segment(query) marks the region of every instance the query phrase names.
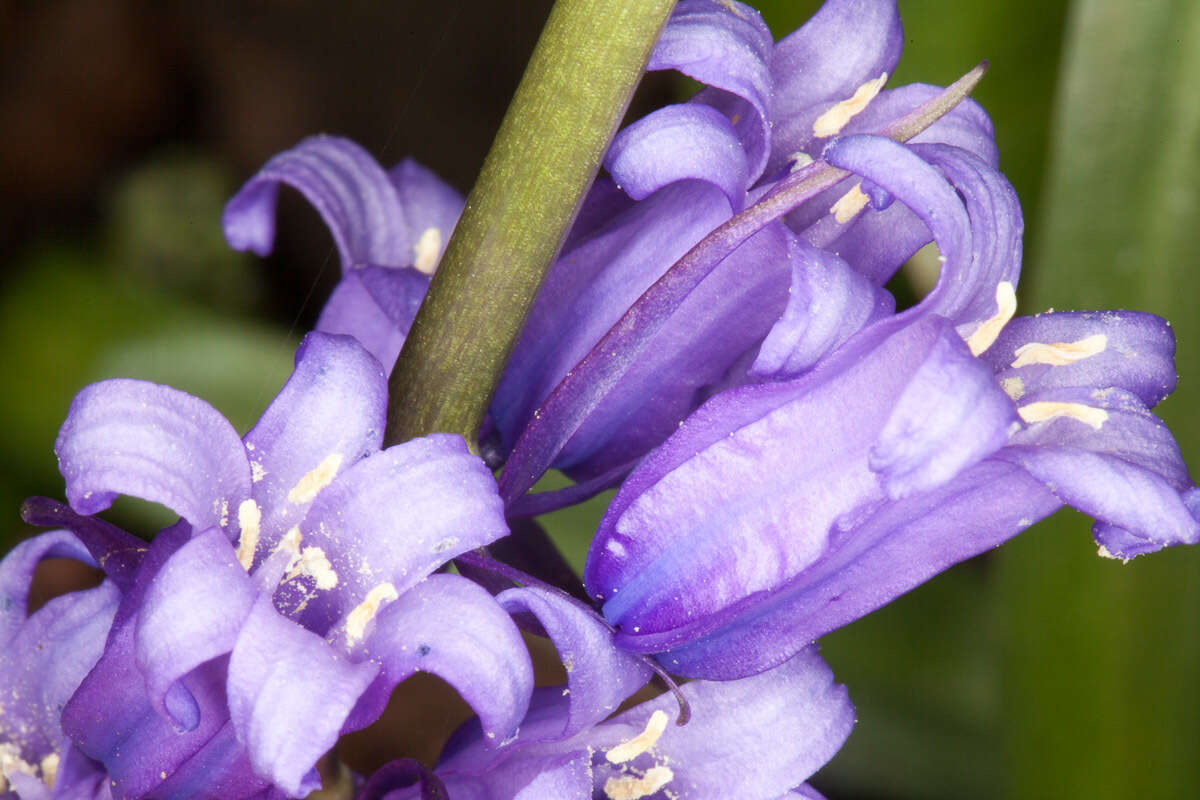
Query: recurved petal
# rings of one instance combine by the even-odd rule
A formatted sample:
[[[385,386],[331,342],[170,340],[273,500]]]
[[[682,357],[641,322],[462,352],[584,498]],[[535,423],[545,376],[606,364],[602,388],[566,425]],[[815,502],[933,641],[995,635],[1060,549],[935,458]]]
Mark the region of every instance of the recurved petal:
[[[748,167],[745,178],[751,182],[762,173],[770,145],[773,92],[771,70],[772,36],[756,10],[739,2],[717,2],[713,0],[682,0],[675,9],[657,44],[647,70],[675,69],[712,88],[701,92],[696,99],[717,109],[731,120],[746,157]]]
[[[292,796],[304,796],[321,786],[315,767],[317,760],[333,746],[349,713],[380,670],[373,662],[354,664],[324,640],[277,613],[268,594],[261,594],[249,612],[229,659],[227,688],[229,715],[239,742],[245,746],[255,771]]]
[[[620,742],[622,759],[642,748],[625,746],[649,728],[654,714],[673,716],[675,701],[669,693],[630,709],[599,727],[589,739],[607,753],[604,762],[597,759],[596,788],[637,780],[629,766],[648,776],[654,769],[666,788],[681,797],[733,797],[757,800],[775,798],[808,778],[840,749],[856,719],[846,688],[833,682],[833,674],[813,646],[767,673],[731,682],[696,681],[681,687],[694,712],[687,726],[667,725],[645,753],[614,764]]]
[[[71,533],[56,530],[22,542],[0,562],[0,674],[0,697],[4,698],[3,712],[0,716],[0,740],[16,746],[22,758],[34,766],[57,749],[64,739],[58,714],[100,656],[119,601],[117,586],[107,581],[97,587],[56,597],[27,617],[27,599],[34,568],[43,558],[71,558],[90,563],[90,557]]]
[[[367,266],[345,274],[322,309],[314,330],[329,334],[352,335],[390,373],[429,284],[429,276],[414,268],[398,268]]]
[[[482,461],[469,452],[463,439],[457,435],[436,434],[397,445],[361,461],[341,475],[319,495],[300,525],[301,547],[328,561],[325,578],[296,596],[280,594],[281,608],[305,605],[302,617],[307,628],[324,634],[332,624],[366,601],[370,592],[387,583],[398,596],[458,554],[483,546],[509,533],[494,478]]]
[[[792,378],[802,373],[868,323],[894,312],[895,301],[888,292],[876,286],[832,252],[811,246],[794,236],[788,236],[788,257],[792,272],[791,288],[786,309],[761,345],[751,370],[752,375],[777,379]]]
[[[1068,504],[1095,518],[1103,526],[1123,529],[1124,533],[1160,547],[1200,541],[1200,526],[1184,500],[1183,493],[1192,487],[1186,467],[1169,429],[1133,395],[1120,389],[1090,391],[1066,388],[1024,398],[1017,409],[1029,427],[1013,436],[1012,443],[996,455],[1022,467]],[[1129,544],[1119,546],[1123,553],[1133,549]]]
[[[777,43],[772,56],[771,69],[775,91],[775,112],[773,120],[777,130],[788,131],[793,119],[820,104],[850,100],[864,83],[891,74],[899,58],[903,43],[903,32],[895,0],[827,0],[818,12],[803,26]],[[772,144],[771,165],[784,164],[790,155],[804,144],[799,132],[781,137],[777,135]],[[808,136],[815,136],[809,123]]]
[[[194,699],[178,681],[199,665],[232,650],[243,620],[253,604],[256,592],[227,538],[216,528],[197,534],[167,560],[148,589],[136,621],[135,640],[135,659],[144,676],[151,702],[158,712],[169,718],[182,730],[193,730],[199,722],[199,709]]]
[[[218,526],[228,533],[236,529],[236,510],[239,503],[250,496],[250,467],[236,430],[220,413],[204,401],[169,387],[138,380],[114,379],[90,385],[75,396],[55,446],[71,507],[80,514],[93,514],[108,508],[119,493],[159,503],[173,510],[198,530]]]
[[[363,458],[378,451],[383,435],[387,393],[386,378],[379,363],[351,337],[311,332],[297,350],[293,374],[243,441],[253,475],[253,499],[257,509],[233,507],[243,526],[243,543],[249,554],[265,555],[293,525],[297,524],[326,485]],[[258,547],[248,547],[245,526],[257,527]]]
[[[650,679],[650,668],[639,658],[614,647],[612,629],[592,611],[568,596],[533,586],[506,590],[495,598],[509,613],[528,612],[535,616],[555,646],[567,673],[568,684],[564,692],[569,701],[561,731],[549,732],[553,740],[565,739],[612,714],[621,703]]]
[[[47,527],[61,527],[71,531],[92,557],[89,562],[102,569],[120,590],[124,591],[132,584],[136,571],[147,548],[144,541],[97,517],[79,515],[66,506],[57,501],[42,497],[31,497],[21,505],[21,517],[28,524]],[[3,641],[4,627],[0,622],[0,641]]]
[[[615,137],[603,164],[620,188],[636,200],[642,200],[663,186],[676,181],[691,179],[708,181],[723,190],[734,212],[741,210],[746,198],[747,172],[746,156],[728,119],[710,106],[698,104],[679,104],[665,107],[646,116],[625,128]]]
[[[338,249],[344,270],[363,265],[406,266],[412,264],[415,242],[410,240],[408,224],[396,189],[388,175],[369,154],[356,144],[344,138],[329,136],[314,136],[273,157],[227,204],[222,219],[226,240],[235,250],[250,250],[260,255],[268,255],[274,242],[276,201],[279,187],[283,183],[300,191],[324,219]]]
[[[1090,389],[1120,388],[1133,393],[1147,406],[1152,407],[1174,390],[1177,378],[1174,363],[1175,339],[1169,323],[1157,316],[1140,312],[1122,310],[1090,312],[1055,312],[1015,318],[1008,323],[992,347],[980,356],[995,370],[997,378],[1017,399],[1048,390],[1073,388]]]
[[[524,641],[508,614],[487,591],[463,577],[439,574],[430,576],[379,610],[374,617],[374,626],[362,640],[365,613],[352,616],[331,634],[335,646],[344,647],[381,664],[381,672],[347,726],[354,729],[370,724],[382,710],[395,686],[416,672],[434,673],[451,685],[479,716],[488,740],[494,747],[513,736],[527,708],[533,685],[533,669]]]

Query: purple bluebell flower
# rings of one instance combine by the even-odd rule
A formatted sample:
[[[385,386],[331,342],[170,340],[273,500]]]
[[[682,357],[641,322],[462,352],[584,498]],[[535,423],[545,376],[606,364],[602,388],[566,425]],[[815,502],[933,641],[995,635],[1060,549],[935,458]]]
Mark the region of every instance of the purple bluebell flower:
[[[3,562],[6,636],[22,648],[6,650],[13,697],[29,708],[5,713],[5,744],[27,764],[76,752],[117,796],[301,797],[320,785],[314,766],[343,733],[365,727],[380,715],[393,687],[417,670],[440,675],[477,710],[486,739],[497,744],[514,736],[527,708],[533,684],[531,660],[510,613],[522,614],[555,642],[565,661],[585,664],[569,684],[578,705],[602,719],[651,673],[641,659],[613,649],[611,630],[590,609],[556,591],[535,586],[512,588],[497,598],[462,576],[434,573],[439,567],[508,533],[492,475],[458,436],[434,435],[381,450],[386,380],[379,362],[350,337],[313,333],[302,343],[292,377],[252,430],[241,438],[212,406],[169,387],[131,380],[106,381],[86,388],[74,401],[56,446],[71,508],[35,498],[24,509],[28,521],[71,529],[35,539]],[[110,577],[98,590],[62,597],[25,621],[22,595],[37,559],[64,553],[104,568]],[[89,516],[108,507],[118,493],[164,504],[182,517],[147,546]],[[64,669],[38,670],[48,654],[31,645],[42,639],[73,649]],[[581,724],[571,717],[561,735],[573,735]],[[88,625],[74,630],[71,620],[87,613]]]
[[[728,797],[762,800],[789,797],[820,798],[804,780],[838,750],[854,723],[853,706],[813,647],[772,670],[737,682],[691,682],[680,689],[695,712],[686,726],[671,724],[677,710],[670,694],[644,702],[606,720],[597,716],[572,736],[563,739],[560,732],[572,695],[557,688],[538,689],[517,737],[498,748],[491,747],[474,720],[453,736],[432,775],[425,775],[426,786],[441,789],[451,798],[604,798],[612,800],[666,796],[695,798]],[[380,771],[368,783],[363,797],[412,800],[422,796],[419,786],[409,786],[412,774],[398,765]]]
[[[1051,313],[1013,320],[1022,224],[1014,193],[998,172],[961,149],[943,145],[904,146],[876,136],[848,136],[825,148],[828,162],[856,174],[917,214],[934,234],[943,259],[937,287],[913,309],[865,325],[809,370],[805,328],[786,313],[766,341],[751,372],[773,379],[714,396],[632,472],[609,507],[589,553],[584,581],[618,631],[617,642],[633,651],[655,653],[669,671],[728,680],[780,663],[819,636],[888,602],[954,563],[1001,543],[1066,503],[1097,518],[1094,534],[1102,555],[1125,558],[1171,545],[1200,542],[1197,495],[1170,431],[1148,410],[1174,388],[1173,336],[1163,319],[1135,312]],[[844,269],[829,252],[809,248],[797,254],[801,268]]]

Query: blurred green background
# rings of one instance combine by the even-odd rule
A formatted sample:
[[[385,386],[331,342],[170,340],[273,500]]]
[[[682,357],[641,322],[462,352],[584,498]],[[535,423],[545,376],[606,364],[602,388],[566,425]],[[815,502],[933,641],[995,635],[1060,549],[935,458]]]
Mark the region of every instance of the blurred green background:
[[[221,204],[269,155],[319,131],[351,135],[387,165],[410,154],[467,190],[550,4],[544,0],[383,4],[299,2],[141,4],[130,0],[0,1],[0,375],[0,500],[6,544],[27,533],[15,511],[28,494],[62,495],[51,446],[72,394],[89,381],[120,374],[166,382],[206,398],[245,430],[290,371],[291,352],[338,276],[336,253],[317,217],[292,195],[283,197],[277,252],[265,261],[230,253],[220,237]],[[822,650],[857,702],[859,723],[846,748],[815,780],[832,798],[1181,798],[1197,796],[1200,780],[1200,552],[1178,549],[1125,564],[1097,559],[1084,518],[1063,513],[996,552],[962,565],[869,617],[825,638]],[[1003,168],[1022,198],[1027,230],[1022,309],[1128,307],[1167,315],[1179,335],[1179,391],[1160,408],[1190,459],[1200,458],[1200,421],[1190,412],[1200,400],[1200,269],[1200,4],[1193,0],[901,1],[907,48],[893,81],[946,84],[984,57],[992,68],[974,96],[992,113]],[[603,506],[597,502],[549,518],[546,524],[578,554]],[[778,37],[802,23],[818,3],[766,0],[758,4]],[[660,76],[639,93],[640,108],[670,97],[681,85]],[[132,504],[117,511],[129,525],[152,529],[145,509]]]

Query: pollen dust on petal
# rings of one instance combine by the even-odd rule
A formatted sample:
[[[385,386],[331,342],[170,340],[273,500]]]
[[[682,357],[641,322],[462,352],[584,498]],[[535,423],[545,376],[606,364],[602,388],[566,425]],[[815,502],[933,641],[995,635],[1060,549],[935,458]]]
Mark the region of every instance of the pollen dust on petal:
[[[255,500],[247,499],[240,504],[238,510],[238,521],[241,532],[236,553],[238,561],[248,572],[251,568],[259,542],[261,517],[261,510]]]
[[[1014,368],[1038,364],[1045,364],[1053,366],[1063,366],[1104,352],[1107,346],[1106,334],[1098,333],[1073,342],[1046,343],[1030,342],[1019,347],[1015,352],[1016,358],[1010,366]]]
[[[342,454],[336,452],[330,454],[315,468],[304,475],[288,493],[288,500],[296,505],[311,502],[321,490],[330,484],[336,475],[343,458]]]
[[[608,750],[605,758],[611,763],[615,764],[624,763],[633,759],[649,750],[655,745],[666,729],[668,721],[667,714],[660,709],[654,711],[649,718],[643,731],[636,736]]]
[[[813,123],[813,132],[815,136],[823,138],[835,135],[855,116],[863,110],[875,97],[887,81],[888,73],[884,72],[878,77],[859,86],[851,97],[835,105],[820,115]]]
[[[995,296],[998,309],[995,315],[981,323],[977,329],[965,340],[972,354],[978,356],[990,348],[1015,313],[1017,305],[1014,285],[1008,281],[1003,281],[997,284]]]
[[[1033,423],[1045,421],[1058,417],[1068,417],[1084,423],[1097,430],[1101,429],[1108,416],[1106,410],[1079,403],[1046,401],[1038,401],[1022,406],[1017,409],[1020,416],[1027,423]]]
[[[846,224],[868,204],[870,198],[861,190],[861,182],[859,182],[832,205],[830,210],[838,224]]]
[[[435,271],[440,257],[442,245],[442,234],[439,228],[430,226],[423,231],[414,247],[415,251],[414,267],[419,271],[431,276]]]
[[[647,770],[644,775],[640,777],[629,775],[608,778],[604,785],[605,795],[611,800],[638,800],[650,796],[664,787],[672,781],[674,777],[672,770],[668,767],[659,765]]]
[[[377,585],[370,590],[365,599],[348,614],[346,620],[346,634],[348,643],[352,644],[362,639],[367,626],[377,613],[381,605],[394,601],[398,598],[398,594],[393,584],[385,582]]]

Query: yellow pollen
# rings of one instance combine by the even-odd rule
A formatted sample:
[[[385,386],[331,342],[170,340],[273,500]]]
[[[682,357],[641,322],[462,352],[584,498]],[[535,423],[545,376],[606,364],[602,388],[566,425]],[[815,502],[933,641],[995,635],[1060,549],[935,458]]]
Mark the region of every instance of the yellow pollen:
[[[655,710],[649,718],[643,732],[631,739],[612,748],[606,753],[606,757],[609,762],[615,764],[624,763],[633,759],[647,751],[655,745],[666,729],[668,718],[665,712],[661,710]]]
[[[1030,423],[1042,422],[1058,417],[1067,417],[1075,419],[1099,430],[1108,417],[1107,412],[1103,409],[1093,407],[1078,403],[1046,401],[1040,401],[1027,404],[1018,408],[1018,413],[1025,422]]]
[[[1045,343],[1031,342],[1021,346],[1015,352],[1016,357],[1011,366],[1015,368],[1038,364],[1047,364],[1053,366],[1063,366],[1102,353],[1108,347],[1106,334],[1098,333],[1073,342]]]
[[[245,570],[250,571],[259,542],[261,517],[261,511],[254,499],[247,499],[240,504],[238,510],[238,521],[241,532],[236,554],[239,562]]]
[[[1019,376],[1001,379],[1001,387],[1006,394],[1015,401],[1020,399],[1025,393],[1024,381]]]
[[[288,500],[295,504],[311,502],[321,490],[330,484],[335,476],[343,458],[341,454],[335,452],[326,457],[317,467],[303,476],[289,492]]]
[[[436,227],[429,227],[423,231],[415,246],[415,257],[414,266],[418,271],[430,275],[434,274],[441,253],[442,243],[442,235],[440,229]]]
[[[392,602],[398,598],[398,594],[394,586],[389,581],[377,585],[369,591],[365,599],[348,614],[346,620],[346,633],[348,643],[352,644],[362,639],[367,625],[375,616],[381,604]]]
[[[643,777],[629,776],[610,777],[604,784],[604,792],[610,800],[639,800],[655,793],[671,782],[674,776],[672,770],[665,766],[656,766],[646,771]]]
[[[830,210],[839,224],[846,224],[868,204],[869,198],[861,189],[861,182],[859,182],[834,203]]]
[[[813,132],[815,136],[823,138],[835,135],[855,116],[862,111],[879,92],[887,81],[888,75],[885,71],[879,77],[861,84],[849,99],[842,101],[821,114],[813,123]]]
[[[1014,286],[1011,282],[1003,281],[997,284],[995,296],[998,310],[994,316],[982,322],[974,332],[966,338],[966,342],[972,354],[978,356],[987,350],[995,341],[1005,326],[1015,313],[1017,305]]]

